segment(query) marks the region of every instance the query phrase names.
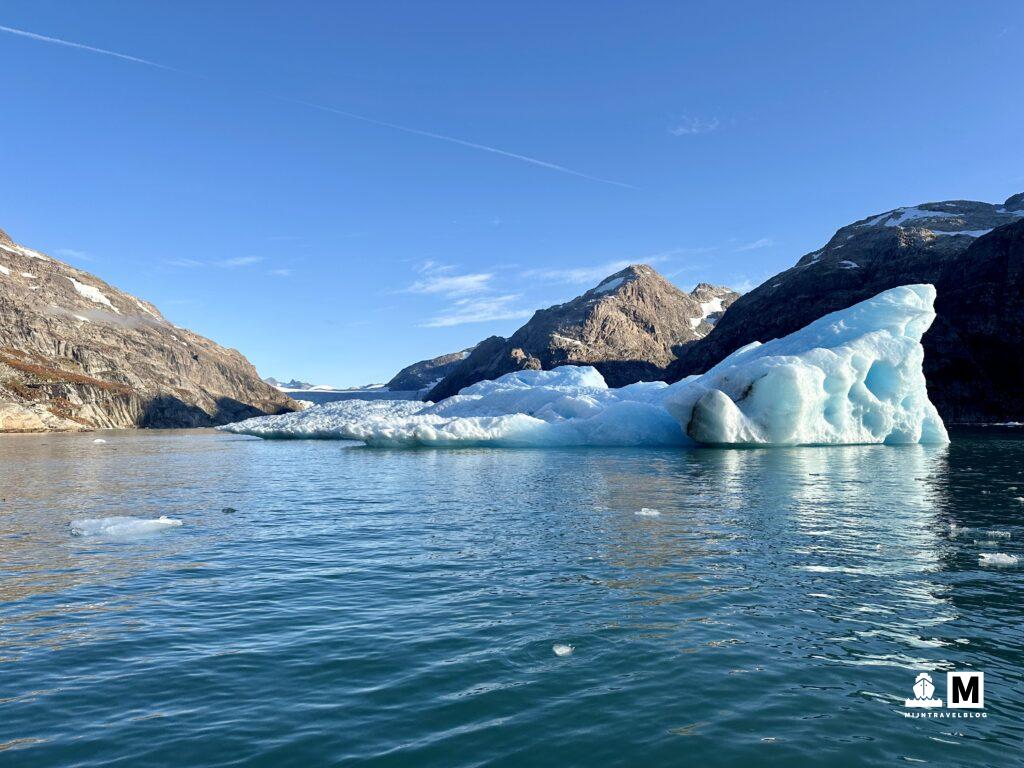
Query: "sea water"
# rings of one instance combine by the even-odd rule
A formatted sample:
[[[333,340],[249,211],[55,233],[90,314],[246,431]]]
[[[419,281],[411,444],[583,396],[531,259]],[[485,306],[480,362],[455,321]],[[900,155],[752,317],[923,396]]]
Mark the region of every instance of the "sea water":
[[[1024,731],[1024,571],[1015,561],[1024,550],[1024,430],[954,431],[952,444],[737,450],[702,449],[384,450],[345,442],[271,441],[211,432],[113,432],[96,435],[0,436],[0,764],[5,766],[216,765],[542,766],[892,764],[995,765],[1017,757]],[[984,671],[985,717],[904,718],[917,673],[929,671],[942,698],[947,670]],[[181,525],[87,526],[90,535],[76,535],[72,521],[163,517]]]

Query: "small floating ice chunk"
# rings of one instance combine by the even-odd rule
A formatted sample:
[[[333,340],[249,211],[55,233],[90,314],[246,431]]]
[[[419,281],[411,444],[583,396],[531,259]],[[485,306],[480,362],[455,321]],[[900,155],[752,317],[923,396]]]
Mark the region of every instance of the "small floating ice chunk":
[[[1018,556],[1004,553],[981,553],[979,556],[979,564],[983,566],[1009,566],[1018,564]]]
[[[971,528],[958,526],[955,523],[951,523],[949,528],[950,532],[950,536],[954,537],[970,532]]]
[[[105,518],[72,520],[70,524],[71,534],[79,536],[94,536],[125,537],[144,536],[160,532],[183,525],[181,520],[162,516],[155,519],[151,519],[128,516],[114,516]]]
[[[640,516],[651,517],[660,515],[660,511],[657,509],[644,507],[634,513],[635,515]]]
[[[574,645],[564,644],[559,644],[555,643],[552,647],[553,652],[558,656],[562,657],[571,655],[575,649]]]
[[[1010,531],[990,531],[986,534],[991,538],[998,538],[1009,539],[1012,537]]]
[[[1024,504],[1024,497],[1023,497],[1017,496],[1019,497],[1015,497],[1015,500],[1016,502]]]
[[[105,444],[107,441],[101,438],[97,438],[92,441],[94,445],[95,444]]]

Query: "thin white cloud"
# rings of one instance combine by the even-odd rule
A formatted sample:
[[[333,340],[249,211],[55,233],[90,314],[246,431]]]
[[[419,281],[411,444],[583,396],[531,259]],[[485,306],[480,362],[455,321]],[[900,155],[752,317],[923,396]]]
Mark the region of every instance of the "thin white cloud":
[[[547,269],[531,269],[522,273],[523,278],[534,279],[538,278],[547,282],[556,283],[564,283],[576,285],[595,285],[606,277],[631,265],[639,263],[648,264],[656,264],[666,261],[673,256],[685,252],[681,250],[651,255],[646,257],[632,260],[622,259],[586,266],[571,268]]]
[[[58,248],[53,252],[59,257],[67,259],[73,259],[85,261],[95,261],[95,257],[87,252],[69,248]]]
[[[234,268],[252,265],[264,261],[263,257],[255,256],[243,256],[239,257],[235,257],[215,262],[216,265],[227,268]]]
[[[667,129],[670,134],[677,137],[696,135],[715,131],[720,126],[720,122],[718,118],[704,119],[697,117],[682,117],[676,125],[671,126]]]
[[[265,258],[258,256],[240,256],[217,261],[204,261],[187,258],[172,259],[165,262],[167,264],[174,267],[194,269],[215,267],[220,268],[231,269],[248,266],[262,262]]]
[[[465,324],[525,318],[531,315],[533,311],[516,306],[523,296],[519,294],[502,295],[460,299],[441,313],[421,323],[422,327],[448,327]]]
[[[584,173],[561,165],[518,153],[440,133],[382,120],[317,103],[280,95],[272,95],[279,100],[313,109],[338,115],[369,124],[445,142],[527,163],[539,167],[599,183],[634,189],[633,185]],[[188,75],[192,73],[145,59],[109,50],[0,25],[0,31],[42,42],[64,46],[108,56],[135,63]]]
[[[421,294],[439,294],[447,296],[455,296],[486,291],[494,275],[486,273],[477,273],[475,274],[453,275],[431,275],[415,282],[406,288],[405,292]]]
[[[604,278],[629,266],[632,262],[628,260],[618,260],[595,265],[582,267],[558,269],[536,269],[524,271],[523,278],[539,278],[548,282],[575,284],[579,285],[596,283]]]
[[[741,252],[755,250],[767,247],[771,247],[775,244],[773,239],[768,237],[764,237],[757,240],[739,246],[734,249],[734,252]]]
[[[429,295],[440,295],[448,297],[456,297],[490,291],[490,281],[494,278],[492,273],[477,273],[455,274],[452,266],[429,260],[422,263],[416,270],[423,276],[399,292]]]
[[[269,270],[268,274],[274,276],[284,277],[288,277],[292,275],[292,270],[288,268],[281,268],[277,269]]]

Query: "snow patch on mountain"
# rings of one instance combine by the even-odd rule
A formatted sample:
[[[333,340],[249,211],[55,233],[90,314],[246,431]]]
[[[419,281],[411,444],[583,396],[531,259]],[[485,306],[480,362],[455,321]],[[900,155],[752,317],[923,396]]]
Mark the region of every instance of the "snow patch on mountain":
[[[95,287],[81,282],[70,276],[65,276],[72,284],[76,291],[85,298],[95,303],[104,305],[111,309],[115,313],[120,314],[120,310],[115,307],[101,290]]]

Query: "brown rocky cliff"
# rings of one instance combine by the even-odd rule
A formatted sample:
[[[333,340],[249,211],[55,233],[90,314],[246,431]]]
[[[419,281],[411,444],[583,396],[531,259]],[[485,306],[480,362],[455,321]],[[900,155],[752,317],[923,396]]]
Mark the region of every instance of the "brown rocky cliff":
[[[470,384],[522,369],[549,369],[562,365],[592,365],[600,371],[610,386],[618,387],[638,381],[659,379],[680,348],[708,335],[716,320],[738,295],[729,289],[702,284],[689,294],[678,289],[648,265],[632,265],[608,277],[597,286],[568,302],[537,311],[529,321],[508,339],[493,336],[483,342],[426,396],[435,401],[452,395]]]
[[[297,409],[292,399],[261,381],[254,367],[241,354],[168,322],[155,306],[112,287],[95,276],[16,243],[0,229],[0,431],[36,431],[114,427],[188,427],[216,425],[256,415]]]

